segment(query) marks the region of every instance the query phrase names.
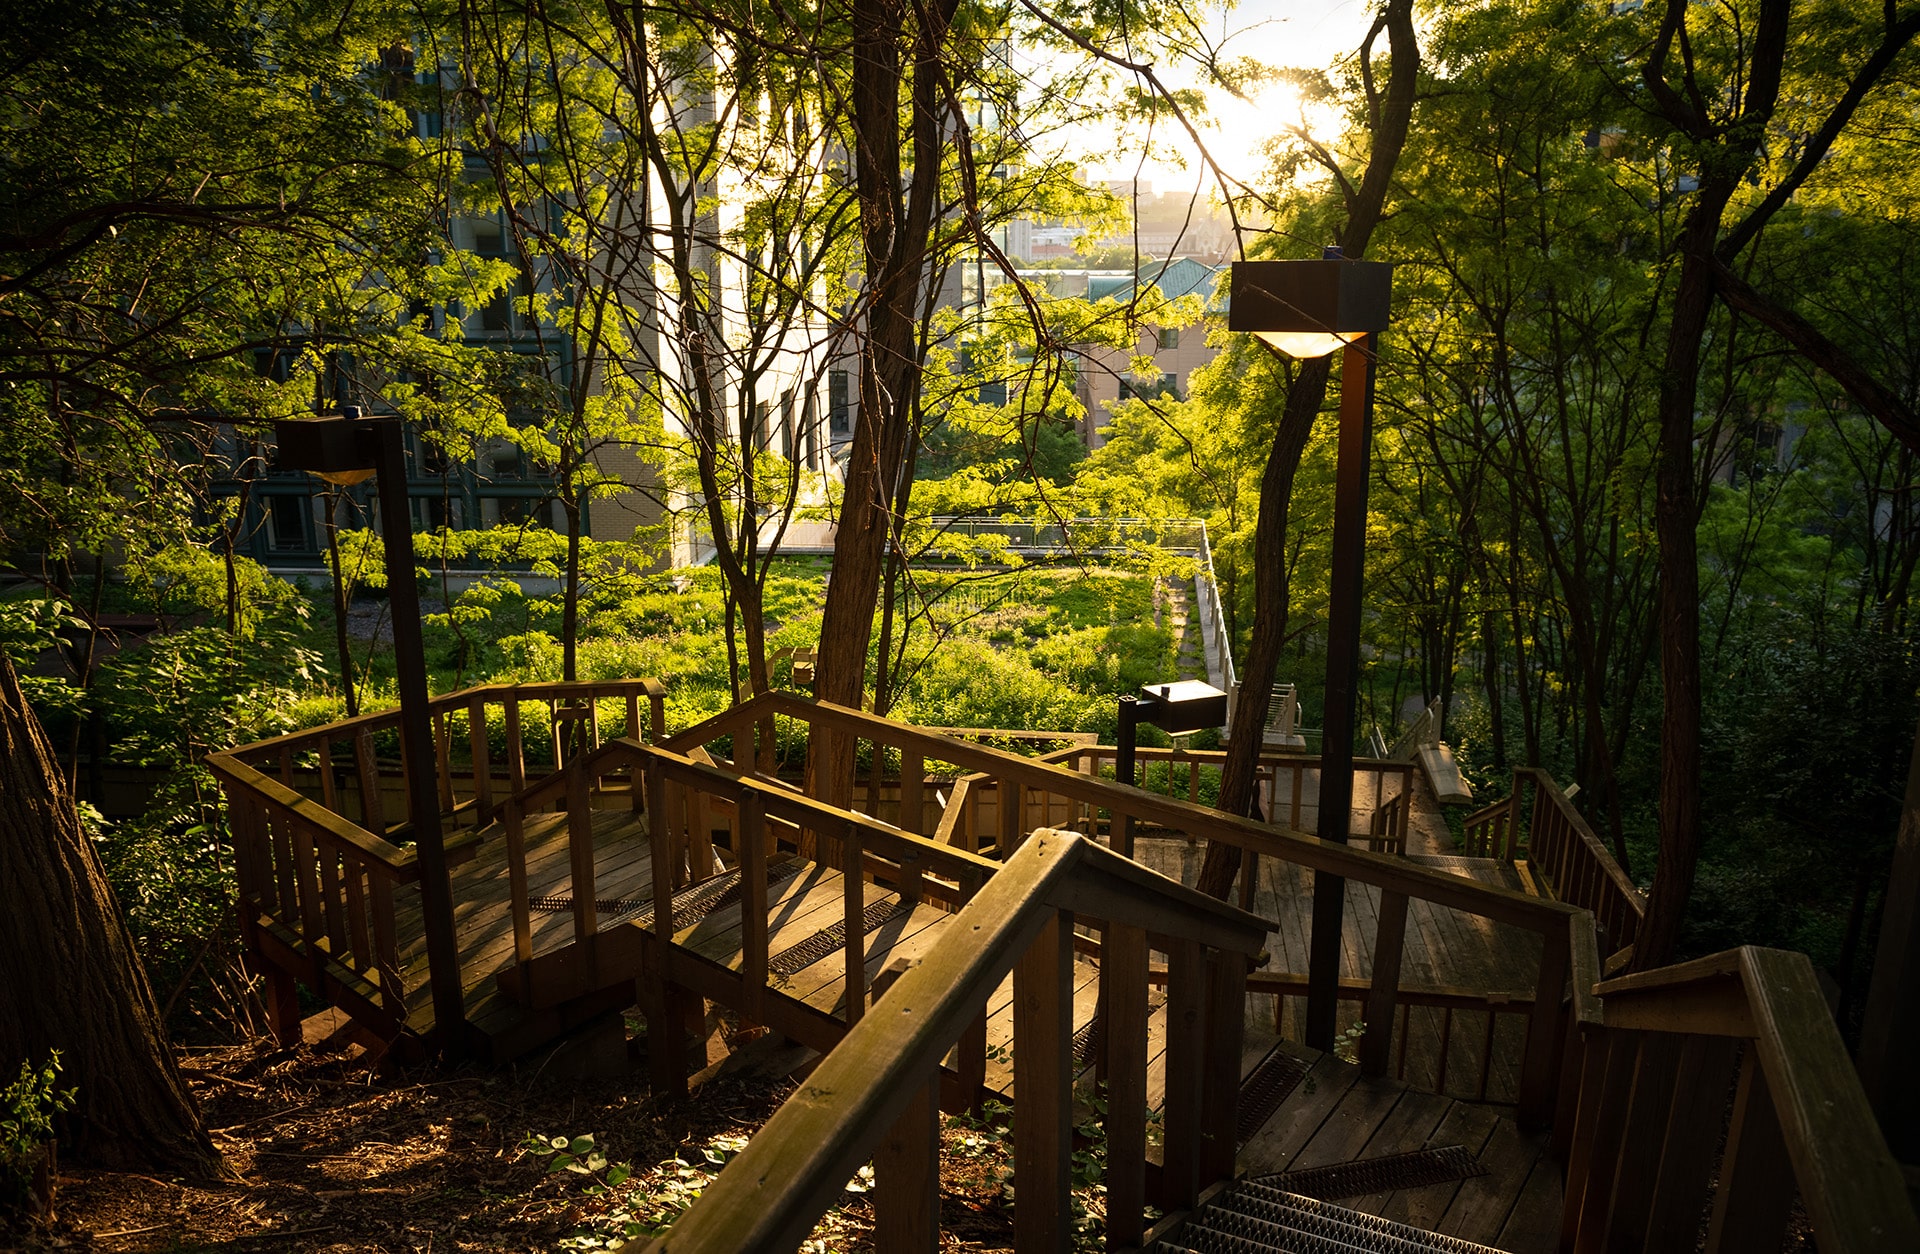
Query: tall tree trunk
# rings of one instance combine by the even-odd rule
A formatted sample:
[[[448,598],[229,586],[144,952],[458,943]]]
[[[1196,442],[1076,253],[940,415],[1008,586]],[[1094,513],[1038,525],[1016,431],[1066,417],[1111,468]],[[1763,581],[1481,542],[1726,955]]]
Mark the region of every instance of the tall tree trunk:
[[[1256,523],[1254,617],[1245,670],[1233,717],[1218,804],[1227,813],[1247,815],[1255,799],[1258,766],[1274,675],[1285,638],[1289,591],[1285,569],[1287,517],[1292,483],[1314,419],[1324,400],[1330,369],[1330,357],[1303,362],[1289,390],[1286,406],[1264,474]],[[1410,128],[1420,61],[1411,0],[1391,0],[1361,47],[1362,60],[1370,62],[1374,38],[1384,29],[1388,34],[1391,60],[1390,75],[1384,96],[1370,101],[1373,146],[1359,189],[1347,206],[1347,220],[1339,241],[1346,256],[1360,258],[1382,213],[1393,172]],[[1210,842],[1197,884],[1201,891],[1225,900],[1239,869],[1242,852],[1237,846]]]
[[[63,1081],[77,1087],[77,1104],[67,1117],[62,1139],[76,1153],[97,1163],[208,1175],[224,1170],[170,1051],[151,989],[91,842],[82,830],[73,795],[58,771],[49,742],[25,699],[9,660],[0,652],[0,1066],[10,1078],[23,1060],[41,1064],[53,1049],[62,1053]]]
[[[857,708],[865,703],[866,665],[885,552],[895,528],[889,514],[907,465],[921,372],[917,327],[944,147],[945,87],[940,58],[958,0],[938,0],[914,7],[910,121],[914,178],[905,183],[900,138],[901,46],[907,37],[906,7],[901,0],[853,0],[852,126],[856,137],[855,168],[866,276],[859,407],[835,539],[832,581],[825,601],[815,691],[821,699]],[[812,795],[844,808],[853,796],[854,739],[815,728],[809,763]]]

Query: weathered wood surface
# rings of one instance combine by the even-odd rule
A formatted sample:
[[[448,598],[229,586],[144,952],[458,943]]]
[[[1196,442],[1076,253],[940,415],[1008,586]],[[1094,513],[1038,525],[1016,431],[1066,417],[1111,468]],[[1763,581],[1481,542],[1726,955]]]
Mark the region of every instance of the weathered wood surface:
[[[1549,1254],[1558,1239],[1561,1199],[1559,1167],[1548,1157],[1545,1138],[1529,1136],[1492,1108],[1421,1092],[1388,1080],[1366,1078],[1357,1067],[1286,1041],[1273,1046],[1309,1064],[1308,1074],[1269,1121],[1240,1149],[1239,1172],[1253,1176],[1339,1164],[1451,1145],[1464,1146],[1488,1173],[1471,1179],[1337,1200],[1340,1205],[1519,1254]]]

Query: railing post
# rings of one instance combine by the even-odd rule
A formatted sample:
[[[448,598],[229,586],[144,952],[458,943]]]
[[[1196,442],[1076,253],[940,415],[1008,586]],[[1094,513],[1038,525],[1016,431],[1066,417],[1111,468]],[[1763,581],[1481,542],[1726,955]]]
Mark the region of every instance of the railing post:
[[[1200,1160],[1202,1187],[1234,1177],[1237,1146],[1237,1108],[1245,1019],[1246,955],[1233,951],[1213,950],[1206,959],[1207,1001],[1206,1056],[1203,1079]]]
[[[1072,965],[1072,915],[1060,911],[1047,921],[1014,970],[1014,1076],[1018,1106],[1014,1115],[1015,1187],[1020,1201],[1015,1210],[1015,1247],[1019,1254],[1044,1254],[1067,1251],[1071,1243]]]
[[[939,1158],[939,1077],[937,1067],[885,1135],[874,1157],[875,1185],[873,1194],[874,1249],[892,1254],[931,1254],[939,1248],[940,1185]]]
[[[1530,1014],[1518,1096],[1517,1121],[1527,1130],[1540,1130],[1550,1124],[1554,1111],[1565,1020],[1561,1007],[1570,963],[1568,931],[1564,925],[1541,933],[1542,947],[1534,1003]]]
[[[1139,1247],[1144,1234],[1146,1117],[1147,1113],[1148,951],[1146,934],[1142,928],[1109,922],[1104,930],[1101,972],[1106,1017],[1102,1030],[1102,1045],[1106,1060],[1107,1132],[1107,1231],[1109,1248]]]
[[[1366,1032],[1359,1049],[1359,1061],[1364,1075],[1375,1077],[1384,1076],[1386,1072],[1403,955],[1408,906],[1407,894],[1384,889],[1380,895],[1371,984],[1365,1005]]]

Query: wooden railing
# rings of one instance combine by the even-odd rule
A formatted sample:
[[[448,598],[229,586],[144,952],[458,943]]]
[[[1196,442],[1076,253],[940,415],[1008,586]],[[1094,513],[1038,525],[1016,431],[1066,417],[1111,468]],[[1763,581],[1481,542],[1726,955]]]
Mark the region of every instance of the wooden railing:
[[[1741,1251],[1781,1249],[1796,1191],[1822,1254],[1860,1254],[1920,1250],[1920,1232],[1898,1164],[1891,1156],[1806,956],[1749,946],[1692,962],[1599,983],[1599,1004],[1582,1016],[1576,1043],[1579,1066],[1565,1138],[1568,1154],[1561,1250]],[[1700,1242],[1703,1204],[1710,1196],[1704,1246]]]
[[[1404,852],[1410,815],[1411,764],[1361,759],[1356,762],[1356,796],[1372,795],[1372,803],[1353,824],[1355,842],[1383,852]],[[1142,790],[1204,806],[1217,797],[1224,751],[1147,748],[1136,750],[1137,786]],[[1306,817],[1305,773],[1318,769],[1319,759],[1296,754],[1263,752],[1258,769],[1258,795],[1271,823],[1298,831],[1310,830],[1314,821]],[[953,819],[949,829],[970,848],[991,854],[999,824],[999,795],[994,776],[989,772],[964,777],[964,812]],[[1106,834],[1106,818],[1084,803],[1070,808],[1065,797],[1050,793],[1051,805],[1044,809],[1031,797],[1024,799],[1026,808],[1015,825],[1065,826],[1091,834]],[[1116,748],[1085,742],[1038,758],[1097,777],[1114,763]]]
[[[1541,768],[1516,767],[1510,794],[1467,818],[1463,853],[1515,861],[1524,859],[1556,899],[1590,910],[1600,928],[1602,955],[1611,959],[1633,945],[1646,912],[1646,899],[1548,772]],[[1530,813],[1522,843],[1522,815]]]
[[[650,1250],[660,1254],[797,1248],[862,1164],[873,1160],[875,1248],[889,1251],[934,1250],[939,1242],[941,1060],[963,1037],[1009,972],[1014,978],[1014,1124],[1015,1248],[1021,1251],[1064,1250],[1072,1240],[1073,934],[1075,921],[1095,920],[1105,938],[1107,1085],[1107,1230],[1113,1246],[1141,1245],[1147,1199],[1148,943],[1170,949],[1162,1160],[1155,1203],[1163,1209],[1189,1209],[1207,1186],[1233,1177],[1245,966],[1264,938],[1266,923],[1165,880],[1075,833],[1040,829],[1029,836],[954,920],[945,942],[899,973],[873,1008]]]
[[[419,877],[406,814],[407,779],[397,746],[398,710],[388,710],[284,735],[207,759],[228,800],[244,940],[270,960],[267,976],[270,1019],[284,1037],[299,1030],[295,978],[324,993],[378,1033],[391,1037],[407,1021],[403,960],[418,927],[410,888]],[[433,766],[450,863],[472,855],[475,829],[491,821],[505,795],[526,786],[529,771],[546,774],[611,731],[603,704],[625,713],[622,734],[662,733],[665,688],[655,679],[598,683],[487,685],[437,697],[429,703],[435,746]],[[395,744],[389,756],[380,751],[390,735]]]
[[[983,854],[1017,849],[1025,821],[1048,814],[1057,821],[1038,825],[1106,833],[1114,851],[1131,856],[1133,832],[1146,830],[1235,845],[1243,852],[1243,874],[1249,877],[1259,858],[1272,858],[1375,886],[1380,893],[1364,1021],[1370,1026],[1360,1052],[1364,1069],[1384,1076],[1391,1061],[1410,900],[1416,899],[1529,931],[1540,937],[1514,1098],[1521,1121],[1536,1128],[1548,1126],[1554,1117],[1568,1021],[1566,994],[1569,969],[1583,936],[1591,946],[1592,916],[1577,906],[1502,889],[1391,857],[1223,814],[1191,802],[1121,785],[1091,774],[1093,749],[1073,748],[1036,759],[940,737],[866,713],[775,692],[762,696],[671,739],[667,745],[679,752],[727,740],[736,754],[748,751],[758,723],[788,717],[857,740],[876,742],[905,760],[904,780],[918,763],[938,760],[970,772],[956,785],[934,834],[937,844]],[[975,791],[990,791],[1008,804],[996,806],[991,823],[968,822]]]

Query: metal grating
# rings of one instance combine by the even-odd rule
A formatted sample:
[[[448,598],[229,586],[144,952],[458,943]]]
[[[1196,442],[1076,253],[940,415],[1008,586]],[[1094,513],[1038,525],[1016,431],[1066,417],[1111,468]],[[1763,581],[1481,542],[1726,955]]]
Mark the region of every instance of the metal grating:
[[[741,871],[736,868],[683,889],[673,897],[675,928],[692,926],[711,914],[738,902],[745,892]],[[596,913],[621,915],[615,922],[633,923],[644,928],[652,926],[652,896],[636,899],[596,899]],[[799,859],[785,857],[769,863],[766,882],[770,888],[798,875],[808,865]],[[542,912],[567,912],[573,910],[573,899],[569,894],[529,899],[529,909]]]
[[[1237,1144],[1244,1146],[1274,1114],[1307,1074],[1311,1064],[1276,1048],[1241,1083],[1238,1100]]]
[[[1489,1173],[1464,1146],[1450,1145],[1259,1177],[1258,1182],[1286,1192],[1324,1201],[1460,1181]]]
[[[768,963],[769,973],[789,978],[842,949],[846,942],[845,921],[839,921],[771,957]],[[862,914],[862,934],[870,934],[896,916],[910,912],[911,906],[899,901],[882,901],[869,905]]]
[[[1154,1254],[1184,1251],[1196,1254],[1352,1254],[1356,1251],[1402,1252],[1415,1251],[1425,1254],[1490,1254],[1490,1247],[1416,1228],[1260,1184],[1241,1181],[1202,1207],[1178,1232],[1155,1246]]]
[[[1097,1016],[1074,1032],[1071,1042],[1071,1054],[1076,1066],[1085,1068],[1096,1060],[1099,1044],[1099,1020]]]

